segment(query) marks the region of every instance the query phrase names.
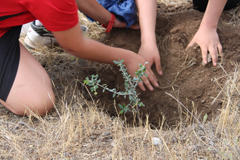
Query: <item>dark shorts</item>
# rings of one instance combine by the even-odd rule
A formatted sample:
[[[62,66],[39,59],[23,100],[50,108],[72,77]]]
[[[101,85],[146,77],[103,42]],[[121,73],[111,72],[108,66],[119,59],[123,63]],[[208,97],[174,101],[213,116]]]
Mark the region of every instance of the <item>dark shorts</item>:
[[[194,8],[195,9],[200,10],[198,11],[204,12],[206,9],[208,2],[208,0],[193,0]],[[228,10],[233,8],[237,6],[238,4],[239,6],[240,0],[228,0],[225,6],[224,10]]]
[[[6,101],[7,98],[14,82],[17,72],[20,58],[20,54],[19,37],[21,29],[21,26],[15,26],[17,27],[13,27],[9,30],[1,37],[0,38],[0,99],[4,101]]]

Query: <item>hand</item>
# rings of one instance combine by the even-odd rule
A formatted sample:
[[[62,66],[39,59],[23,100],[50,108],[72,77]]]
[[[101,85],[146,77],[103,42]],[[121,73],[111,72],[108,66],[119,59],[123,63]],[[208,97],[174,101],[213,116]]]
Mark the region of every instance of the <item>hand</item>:
[[[154,45],[149,46],[151,45],[141,45],[140,49],[139,50],[138,55],[142,56],[145,60],[147,62],[148,62],[150,68],[155,62],[155,64],[157,73],[160,75],[162,75],[162,71],[161,64],[160,55],[157,47],[156,44],[152,44]]]
[[[146,69],[145,74],[147,74],[147,77],[145,76],[142,77],[143,82],[144,83],[140,82],[138,84],[141,90],[145,91],[145,87],[144,87],[143,83],[147,86],[149,90],[153,91],[154,90],[151,84],[152,83],[155,87],[159,87],[158,82],[157,84],[157,80],[154,74],[151,69],[149,64],[147,64],[145,65]],[[136,54],[136,55],[133,60],[129,61],[129,63],[125,63],[125,64],[127,68],[128,73],[133,77],[137,77],[136,76],[134,72],[137,71],[140,67],[139,68],[139,63],[143,64],[141,65],[145,64],[146,61],[140,56]]]
[[[119,21],[116,17],[113,25],[114,28],[126,28],[127,26],[128,25],[124,22]],[[134,24],[128,28],[135,29],[137,29],[135,30],[140,29],[139,25],[138,24]]]
[[[202,54],[203,62],[206,65],[208,61],[207,62],[208,52],[209,51],[212,58],[213,67],[217,65],[218,57],[218,52],[221,57],[223,56],[222,50],[222,46],[220,43],[218,35],[216,31],[216,28],[206,28],[200,27],[199,29],[187,47],[187,49],[195,44],[197,44],[200,46]]]

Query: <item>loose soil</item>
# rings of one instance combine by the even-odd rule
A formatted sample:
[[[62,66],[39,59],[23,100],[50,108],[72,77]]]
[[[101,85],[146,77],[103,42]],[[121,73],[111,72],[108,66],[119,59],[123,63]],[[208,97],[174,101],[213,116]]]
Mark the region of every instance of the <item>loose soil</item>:
[[[187,51],[185,49],[192,38],[197,31],[204,13],[202,13],[192,9],[192,3],[176,6],[167,6],[163,4],[158,4],[157,15],[156,36],[164,75],[160,76],[156,74],[160,87],[152,91],[141,92],[138,88],[141,100],[146,106],[141,108],[140,114],[143,118],[149,114],[149,122],[156,126],[161,124],[163,117],[167,125],[175,125],[179,120],[181,116],[188,121],[191,116],[180,104],[166,93],[169,93],[177,99],[195,115],[201,117],[207,114],[209,118],[216,116],[222,104],[221,95],[214,101],[221,90],[221,86],[227,79],[225,71],[229,73],[233,72],[235,68],[235,63],[240,62],[240,31],[240,27],[234,24],[233,20],[234,16],[233,11],[224,12],[219,23],[218,31],[225,55],[224,58],[219,60],[222,66],[213,67],[211,62],[205,66],[202,65],[202,58],[200,48],[196,46]],[[57,95],[69,94],[69,98],[71,98],[72,92],[66,92],[65,87],[71,84],[76,84],[78,89],[88,100],[91,100],[91,95],[96,102],[98,99],[98,106],[105,109],[110,115],[117,116],[119,111],[117,103],[126,104],[128,100],[120,97],[114,99],[109,92],[102,93],[100,88],[97,96],[88,93],[82,83],[85,78],[94,74],[98,74],[103,84],[108,84],[109,88],[117,88],[119,91],[124,89],[122,76],[117,67],[109,65],[97,63],[90,63],[84,60],[72,61],[68,57],[57,54],[42,62],[54,83]],[[111,46],[127,49],[137,53],[140,46],[140,31],[128,29],[113,29],[105,38],[102,42]],[[125,115],[129,122],[132,122],[133,118],[132,112]],[[151,69],[156,73],[154,65]],[[50,58],[52,62],[47,62]]]

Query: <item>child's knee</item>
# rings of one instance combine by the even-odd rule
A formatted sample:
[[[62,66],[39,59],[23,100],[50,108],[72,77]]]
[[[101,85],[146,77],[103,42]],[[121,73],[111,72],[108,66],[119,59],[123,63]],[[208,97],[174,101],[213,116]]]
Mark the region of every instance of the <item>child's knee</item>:
[[[26,99],[20,102],[19,100],[18,103],[14,102],[3,103],[3,105],[15,114],[17,115],[24,116],[31,116],[29,115],[35,116],[33,115],[43,116],[50,112],[50,111],[53,107],[55,103],[55,98],[54,94],[52,90],[51,90],[44,95],[45,96],[41,95],[32,97],[31,98],[26,100]],[[40,98],[41,97],[43,98]]]
[[[53,92],[50,93],[48,92],[44,99],[38,98],[40,99],[35,99],[32,104],[30,104],[29,108],[26,108],[28,109],[24,112],[27,112],[27,115],[29,115],[33,112],[35,114],[40,115],[38,116],[43,116],[50,112],[50,111],[53,107],[55,103],[55,97]],[[24,113],[25,114],[26,116],[26,113]]]
[[[33,116],[37,115],[38,116],[44,116],[48,113],[49,113],[52,108],[53,108],[54,104],[52,101],[47,101],[44,103],[34,103],[29,106],[24,106],[24,108],[20,109],[16,109],[11,112],[15,113],[16,115],[25,116],[31,116],[29,115]]]

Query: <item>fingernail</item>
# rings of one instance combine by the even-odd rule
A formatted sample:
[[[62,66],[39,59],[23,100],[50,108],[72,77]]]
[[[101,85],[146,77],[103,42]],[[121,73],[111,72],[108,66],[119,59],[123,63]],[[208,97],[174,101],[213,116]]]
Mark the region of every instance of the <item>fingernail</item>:
[[[217,66],[217,63],[215,61],[214,66]]]
[[[162,71],[159,71],[159,74],[162,75]]]
[[[204,64],[207,64],[207,61],[204,61]]]

